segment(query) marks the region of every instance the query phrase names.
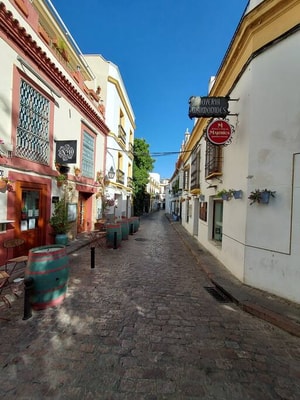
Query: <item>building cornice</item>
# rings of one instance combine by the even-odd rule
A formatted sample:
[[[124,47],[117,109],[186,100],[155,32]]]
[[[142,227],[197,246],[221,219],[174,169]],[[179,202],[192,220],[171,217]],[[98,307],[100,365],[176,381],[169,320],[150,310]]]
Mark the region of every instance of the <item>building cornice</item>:
[[[245,16],[241,22],[223,59],[210,94],[210,96],[218,95],[219,96],[225,96],[229,95],[237,77],[244,68],[248,64],[248,60],[251,59],[253,54],[299,24],[300,6],[299,0],[265,0]]]
[[[132,114],[129,108],[126,100],[119,82],[118,80],[110,76],[108,76],[108,82],[109,82],[115,85],[117,91],[123,105],[124,109],[125,109],[129,119],[134,130],[135,128],[136,130],[135,122],[133,118]]]
[[[242,73],[252,60],[259,52],[264,50],[267,46],[277,42],[278,38],[282,37],[299,25],[300,5],[299,0],[265,0],[243,17],[238,26],[216,76],[214,84],[208,96],[229,96]],[[209,121],[207,118],[199,118],[193,130],[185,151],[191,150],[204,134],[205,129]],[[182,162],[186,162],[190,156],[189,151],[181,155]]]
[[[21,26],[20,22],[14,18],[12,12],[7,10],[4,3],[0,2],[0,22],[1,30],[16,46],[22,54],[33,63],[39,74],[43,73],[59,91],[73,103],[84,115],[90,121],[103,133],[107,135],[109,133],[109,129],[100,116],[77,90],[57,66],[51,60],[32,37],[31,35],[27,33],[25,28]]]

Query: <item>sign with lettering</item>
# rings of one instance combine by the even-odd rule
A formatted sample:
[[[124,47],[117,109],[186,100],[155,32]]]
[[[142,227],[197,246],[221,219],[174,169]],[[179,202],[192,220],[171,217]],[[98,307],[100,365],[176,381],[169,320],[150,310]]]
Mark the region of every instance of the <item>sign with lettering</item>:
[[[230,124],[226,121],[222,119],[212,121],[207,127],[206,136],[207,138],[212,144],[217,145],[224,145],[231,138],[232,134],[232,128]]]
[[[56,157],[55,161],[62,164],[69,163],[76,163],[77,142],[76,140],[66,140],[64,141],[56,141]]]
[[[209,97],[191,96],[189,100],[189,117],[192,118],[197,117],[195,118],[203,117],[207,118],[208,117],[218,117],[223,118],[229,114],[228,107],[228,97]]]

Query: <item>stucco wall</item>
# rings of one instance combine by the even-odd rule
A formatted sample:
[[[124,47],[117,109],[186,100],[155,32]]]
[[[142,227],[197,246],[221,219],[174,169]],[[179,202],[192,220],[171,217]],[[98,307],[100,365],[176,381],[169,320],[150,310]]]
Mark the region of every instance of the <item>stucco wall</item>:
[[[251,122],[249,127],[252,138],[250,147],[249,172],[253,177],[249,182],[249,190],[269,188],[276,191],[276,198],[271,200],[269,205],[253,205],[248,207],[246,238],[245,282],[255,286],[295,301],[300,301],[299,280],[299,246],[291,246],[300,241],[299,229],[293,229],[293,222],[299,213],[299,172],[299,162],[297,157],[293,165],[294,154],[300,151],[300,116],[299,112],[300,100],[299,91],[294,89],[299,86],[300,80],[299,74],[300,64],[298,53],[300,34],[297,33],[277,44],[251,62],[252,81],[251,104]]]

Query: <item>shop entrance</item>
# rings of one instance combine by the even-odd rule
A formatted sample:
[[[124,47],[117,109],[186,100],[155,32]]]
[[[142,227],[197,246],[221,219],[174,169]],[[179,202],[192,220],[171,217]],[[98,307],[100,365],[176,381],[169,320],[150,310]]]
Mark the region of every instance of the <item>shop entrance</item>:
[[[26,250],[44,245],[46,243],[45,239],[46,229],[46,211],[47,189],[47,185],[29,182],[16,181],[16,193],[15,212],[14,223],[16,234],[15,236],[24,239],[26,244]]]

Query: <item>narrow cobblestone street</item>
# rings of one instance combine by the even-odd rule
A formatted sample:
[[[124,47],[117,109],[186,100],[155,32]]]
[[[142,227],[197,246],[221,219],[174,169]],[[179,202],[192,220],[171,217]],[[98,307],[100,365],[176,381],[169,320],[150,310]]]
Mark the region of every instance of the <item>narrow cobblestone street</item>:
[[[9,313],[10,321],[0,321],[1,343],[0,395],[2,399],[49,399],[160,400],[164,399],[181,400],[295,400],[300,398],[300,339],[244,312],[232,302],[219,302],[204,288],[213,286],[190,254],[161,210],[142,219],[139,231],[122,244],[120,249],[96,249],[96,266],[91,270],[89,246],[84,248],[70,256],[71,272],[67,297],[59,307],[37,312],[27,321],[22,320],[23,299],[17,299]]]

